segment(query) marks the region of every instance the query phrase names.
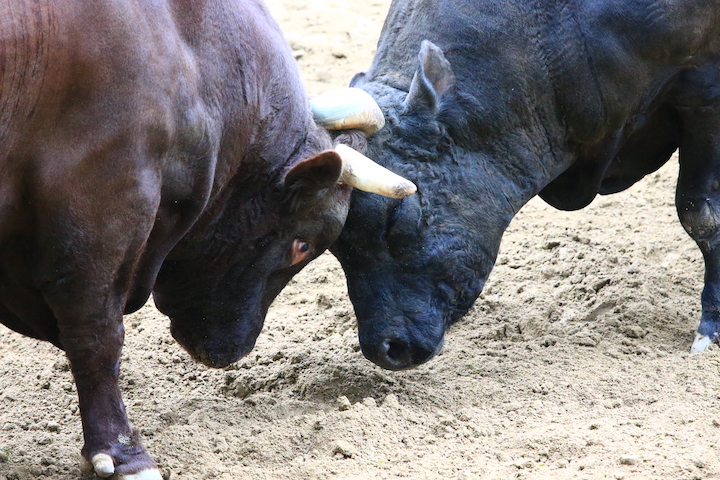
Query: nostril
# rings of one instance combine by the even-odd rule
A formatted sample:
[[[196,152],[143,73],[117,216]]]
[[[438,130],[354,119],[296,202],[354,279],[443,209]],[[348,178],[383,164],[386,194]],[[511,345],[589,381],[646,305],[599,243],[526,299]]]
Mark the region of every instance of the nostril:
[[[385,348],[387,356],[390,362],[399,366],[404,366],[409,362],[410,358],[409,346],[404,342],[397,340],[387,340],[383,345]]]
[[[420,347],[416,347],[411,354],[411,360],[414,365],[419,365],[424,363],[434,356],[436,352],[430,349]]]
[[[438,352],[442,345],[442,340],[437,344],[435,349],[429,348],[425,345],[395,337],[389,338],[377,343],[361,343],[363,354],[374,363],[388,370],[401,370],[408,369],[426,362]]]
[[[437,353],[436,350],[427,348],[425,346],[396,339],[391,339],[383,342],[383,349],[388,363],[395,369],[405,369],[425,363]],[[439,345],[443,345],[441,341]]]

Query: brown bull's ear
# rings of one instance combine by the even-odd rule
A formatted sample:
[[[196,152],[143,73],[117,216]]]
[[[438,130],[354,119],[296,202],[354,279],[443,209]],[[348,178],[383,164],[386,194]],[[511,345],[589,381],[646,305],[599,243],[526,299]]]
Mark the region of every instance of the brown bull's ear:
[[[420,64],[414,76],[404,105],[407,112],[428,111],[434,115],[439,111],[440,105],[444,96],[454,91],[456,84],[456,78],[451,66],[440,48],[428,40],[423,40],[418,57]]]
[[[338,183],[342,170],[342,159],[334,150],[328,150],[320,153],[310,158],[301,161],[291,168],[286,174],[284,181],[287,188],[299,188],[314,191],[328,188]]]

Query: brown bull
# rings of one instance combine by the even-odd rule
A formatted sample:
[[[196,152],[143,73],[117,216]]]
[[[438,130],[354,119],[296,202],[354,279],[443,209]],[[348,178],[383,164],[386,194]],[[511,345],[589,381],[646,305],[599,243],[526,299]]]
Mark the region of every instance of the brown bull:
[[[66,351],[77,387],[85,441],[82,453],[98,476],[125,479],[160,479],[157,468],[128,422],[118,386],[119,360],[123,339],[122,313],[137,310],[153,291],[158,307],[171,317],[172,334],[196,359],[216,368],[233,362],[252,348],[272,299],[295,273],[330,245],[340,232],[347,212],[350,189],[347,185],[362,169],[344,164],[342,149],[334,150],[328,133],[315,125],[293,58],[280,31],[261,2],[229,0],[113,0],[90,2],[78,0],[0,0],[0,321],[15,331],[53,343]],[[397,195],[409,194],[413,185],[401,184],[376,188]]]

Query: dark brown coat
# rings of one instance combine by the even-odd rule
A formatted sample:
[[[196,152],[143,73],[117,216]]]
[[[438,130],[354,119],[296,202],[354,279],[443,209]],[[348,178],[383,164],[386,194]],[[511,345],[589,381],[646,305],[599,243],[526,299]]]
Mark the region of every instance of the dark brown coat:
[[[109,453],[119,475],[155,468],[128,423],[118,385],[119,360],[123,339],[122,315],[143,305],[154,288],[157,305],[171,317],[173,334],[194,357],[211,366],[225,366],[252,349],[270,302],[296,271],[325,249],[339,233],[347,211],[350,188],[336,185],[340,166],[327,132],[315,126],[293,57],[278,27],[259,0],[155,0],[60,1],[0,0],[0,322],[21,333],[51,342],[66,351],[77,386],[85,438],[84,458]]]

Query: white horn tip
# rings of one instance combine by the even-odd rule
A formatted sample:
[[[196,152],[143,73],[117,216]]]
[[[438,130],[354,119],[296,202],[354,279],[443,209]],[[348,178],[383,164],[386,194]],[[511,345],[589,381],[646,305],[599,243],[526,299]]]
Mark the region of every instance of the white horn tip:
[[[388,194],[387,196],[394,198],[399,199],[414,195],[417,191],[417,188],[415,184],[409,181],[408,182],[394,186]]]
[[[343,169],[340,182],[347,184],[364,191],[398,199],[413,195],[417,190],[416,185],[411,181],[394,173],[353,149],[343,144],[335,146],[335,150],[343,160]]]

